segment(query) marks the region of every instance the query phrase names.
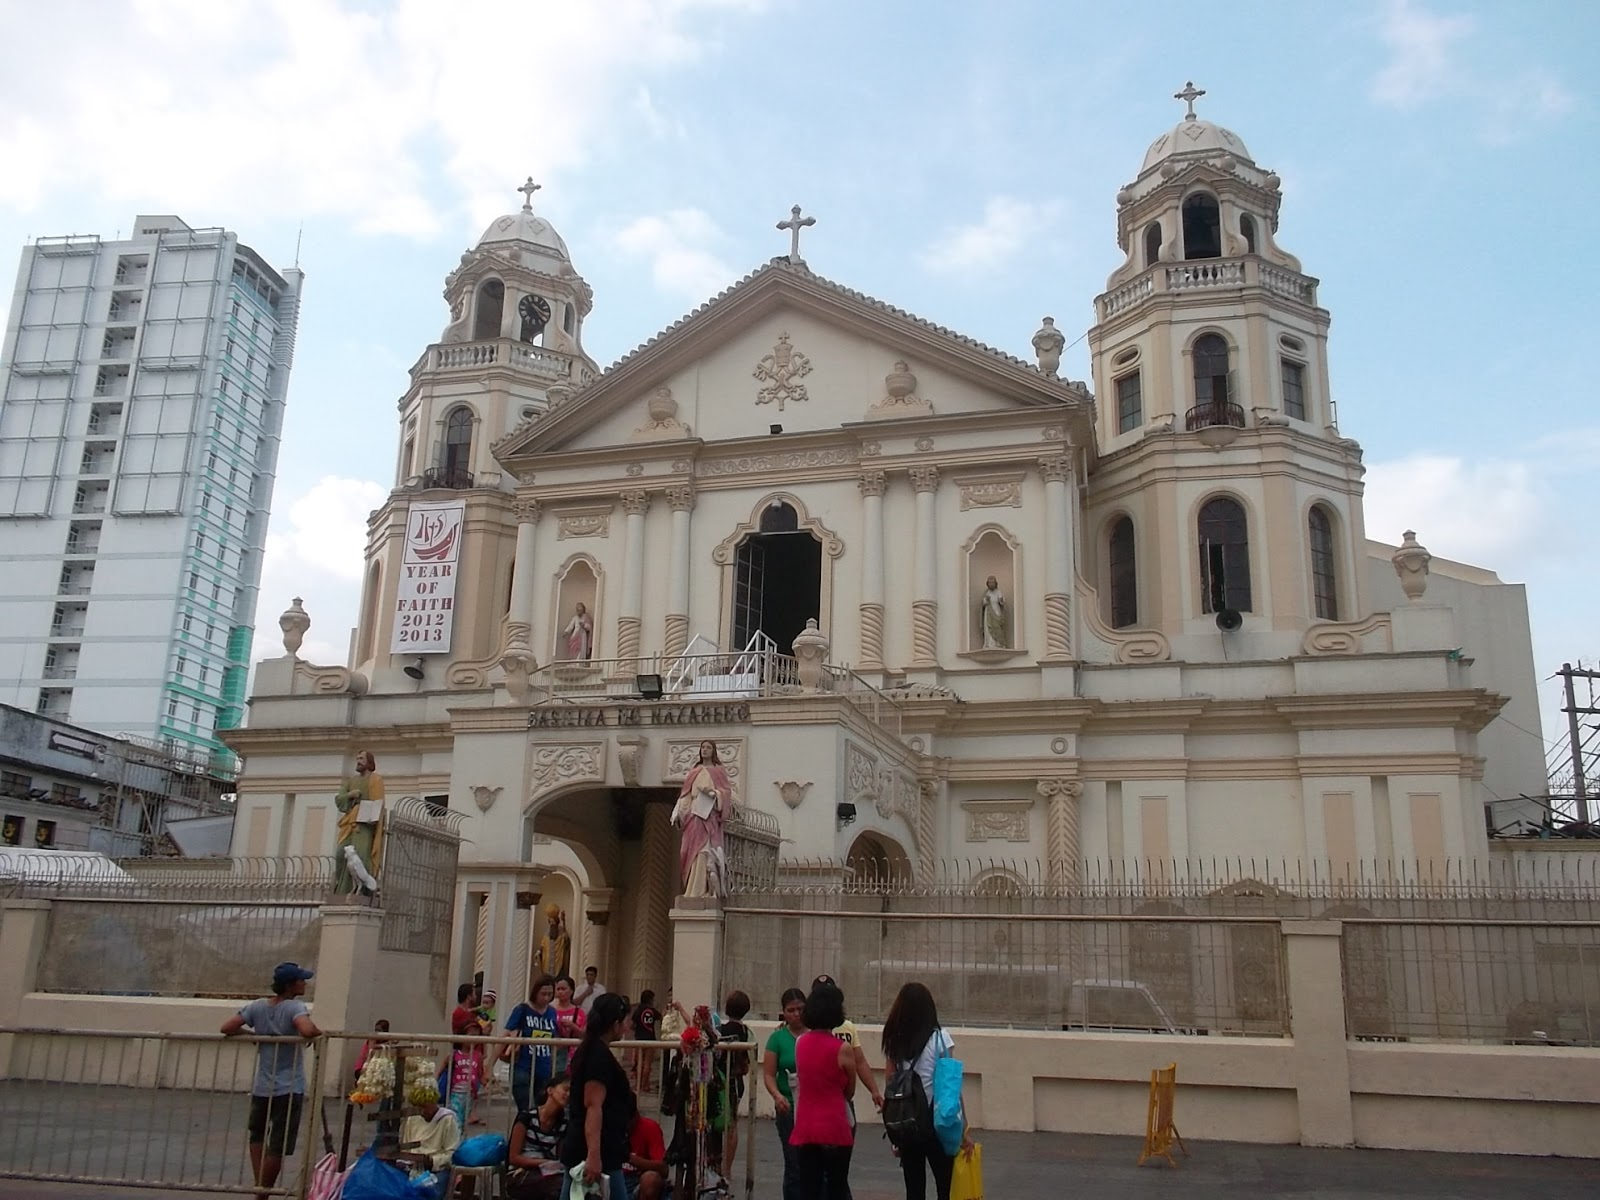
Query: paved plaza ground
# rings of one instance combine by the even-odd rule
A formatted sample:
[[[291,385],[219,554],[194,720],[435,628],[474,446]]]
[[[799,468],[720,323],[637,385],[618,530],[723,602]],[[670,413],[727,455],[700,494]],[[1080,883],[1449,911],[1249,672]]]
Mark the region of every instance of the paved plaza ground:
[[[1600,1194],[1600,1160],[1532,1158],[1248,1145],[1233,1143],[1191,1143],[1191,1156],[1175,1169],[1159,1166],[1135,1167],[1140,1142],[1134,1138],[1052,1134],[983,1133],[987,1200],[1045,1196],[1040,1185],[1058,1189],[1073,1200],[1147,1200],[1235,1200],[1240,1197],[1264,1200],[1505,1200],[1516,1197],[1538,1197],[1542,1200],[1591,1200]],[[855,1200],[897,1200],[904,1195],[897,1166],[875,1133],[863,1138],[851,1174]],[[124,1189],[0,1180],[3,1200],[102,1200],[129,1193]],[[778,1200],[779,1159],[773,1124],[764,1120],[756,1124],[758,1180],[753,1197]],[[194,1199],[202,1193],[139,1190],[134,1196]],[[742,1170],[734,1196],[744,1197]]]

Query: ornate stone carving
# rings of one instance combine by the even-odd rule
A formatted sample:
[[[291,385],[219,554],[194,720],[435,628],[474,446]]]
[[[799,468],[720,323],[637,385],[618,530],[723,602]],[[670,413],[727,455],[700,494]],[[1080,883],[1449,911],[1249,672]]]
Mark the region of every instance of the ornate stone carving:
[[[499,786],[473,785],[471,789],[475,802],[481,813],[487,813],[494,805],[503,789]]]
[[[861,448],[861,457],[878,457],[882,451],[881,443],[874,440],[862,443]]]
[[[966,842],[973,843],[1000,840],[1016,843],[1028,842],[1031,838],[1030,817],[1034,802],[1026,800],[973,800],[962,802],[961,806],[966,814]]]
[[[913,826],[915,844],[918,850],[920,875],[924,880],[932,878],[936,865],[935,851],[936,847],[937,805],[939,784],[933,780],[919,780],[916,786],[917,801]]]
[[[882,668],[884,621],[884,605],[877,603],[863,603],[859,608],[861,636],[861,667],[866,670],[877,670]]]
[[[878,758],[853,741],[847,741],[845,766],[846,794],[850,801],[858,804],[876,800],[877,792]]]
[[[345,667],[318,667],[298,660],[294,665],[295,694],[299,694],[302,690],[299,685],[303,682],[309,685],[309,690],[318,694],[335,694],[344,693],[361,696],[367,692],[369,681],[364,673]]]
[[[1047,818],[1048,852],[1052,880],[1060,885],[1076,877],[1078,862],[1081,856],[1081,844],[1079,824],[1079,803],[1083,788],[1077,780],[1061,778],[1050,778],[1038,780],[1037,791],[1048,803]]]
[[[633,431],[632,440],[639,440],[688,437],[692,432],[688,426],[677,420],[678,404],[673,397],[670,387],[660,386],[649,398],[646,403],[648,418],[646,423]]]
[[[898,774],[895,778],[894,791],[893,811],[915,825],[919,803],[916,781],[909,776]]]
[[[1068,659],[1072,654],[1071,634],[1071,615],[1070,596],[1058,593],[1050,593],[1045,596],[1044,610],[1046,638],[1046,659]]]
[[[783,412],[786,402],[804,402],[809,399],[806,387],[798,381],[811,372],[812,368],[808,358],[792,347],[788,332],[781,334],[772,353],[762,358],[753,372],[753,377],[767,385],[757,392],[757,405],[776,403],[779,411]]]
[[[797,675],[800,686],[809,691],[822,690],[825,673],[824,666],[830,646],[828,636],[821,632],[816,618],[808,618],[804,629],[793,638],[793,654],[796,660]]]
[[[960,507],[964,511],[976,508],[1009,507],[1020,508],[1022,504],[1022,481],[1020,476],[1008,478],[984,478],[959,481]]]
[[[640,769],[642,756],[648,744],[644,737],[617,737],[617,753],[620,776],[624,787],[634,788],[640,786]]]
[[[519,524],[526,523],[538,524],[542,516],[542,504],[536,499],[520,499],[514,502],[512,510],[515,519]]]
[[[620,616],[617,621],[617,658],[623,661],[632,660],[638,658],[641,639],[641,619],[637,616]]]
[[[664,649],[668,658],[675,658],[684,653],[689,639],[688,631],[689,617],[685,614],[670,613],[665,616],[665,626]]]
[[[1044,427],[1041,433],[1042,439],[1048,441],[1060,441],[1065,439],[1065,431],[1062,426],[1052,425]]]
[[[625,475],[629,477],[638,477],[643,475],[644,471],[644,464],[640,462],[630,462],[625,467]]]
[[[670,739],[664,743],[664,766],[662,776],[662,784],[680,784],[690,768],[698,761],[699,749],[702,740],[715,740],[718,756],[737,791],[743,766],[742,752],[744,743],[742,739]]]
[[[789,504],[796,511],[800,529],[808,531],[821,542],[823,551],[828,557],[836,559],[844,552],[844,541],[818,519],[811,516],[799,496],[789,492],[774,492],[762,501],[763,507],[779,501]],[[738,545],[744,538],[757,531],[759,526],[759,510],[750,521],[742,522],[712,550],[712,560],[719,565],[727,565],[733,562]]]
[[[1070,482],[1072,473],[1071,459],[1066,454],[1042,456],[1038,461],[1043,479],[1047,482]]]
[[[785,805],[792,810],[797,808],[804,799],[806,794],[814,784],[809,781],[805,782],[791,781],[774,781],[774,787],[778,789],[779,795]]]
[[[302,598],[294,597],[290,606],[280,615],[279,622],[285,651],[290,657],[294,657],[303,643],[303,639],[311,624],[311,619],[302,606]]]
[[[913,445],[916,451],[925,453],[933,450],[935,446],[934,439],[930,436],[924,436],[916,438]]]
[[[868,420],[898,417],[931,415],[934,411],[931,403],[915,394],[917,380],[904,361],[896,361],[893,369],[885,378],[885,397],[865,413]]]
[[[885,471],[877,469],[870,469],[862,472],[858,478],[858,490],[863,497],[884,495],[887,487],[887,477]]]
[[[939,482],[939,467],[930,465],[910,468],[909,475],[915,491],[920,492],[928,492],[936,490]]]
[[[624,512],[628,515],[644,515],[648,509],[650,497],[649,493],[641,489],[624,490],[620,495],[620,501]]]
[[[1326,622],[1313,624],[1307,630],[1302,642],[1302,650],[1309,655],[1322,656],[1361,653],[1369,636],[1378,635],[1379,643],[1374,649],[1385,651],[1392,650],[1392,621],[1389,614],[1373,614],[1361,622]]]
[[[1414,603],[1422,599],[1426,591],[1431,555],[1416,539],[1415,531],[1407,530],[1404,534],[1402,545],[1390,559],[1399,578],[1402,590],[1409,602]]]
[[[937,667],[937,601],[916,599],[913,603],[913,645],[914,665],[918,667]]]
[[[595,537],[602,538],[609,537],[609,511],[584,511],[563,513],[558,516],[558,540]]]
[[[819,468],[851,465],[859,460],[856,447],[845,446],[796,451],[704,459],[699,462],[699,474],[709,477],[755,473],[762,474],[784,471],[798,471]]]
[[[681,458],[673,460],[670,466],[671,473],[681,475],[691,474],[694,468],[693,460]]]
[[[1052,377],[1057,375],[1066,341],[1064,335],[1056,328],[1052,317],[1044,316],[1041,327],[1031,339],[1038,359],[1038,368],[1042,374]]]
[[[530,775],[531,793],[535,797],[554,788],[581,781],[601,781],[604,777],[604,743],[594,743],[541,746],[534,749]]]
[[[674,511],[692,511],[695,505],[696,493],[692,485],[682,485],[667,488],[664,493],[665,497],[670,508]]]

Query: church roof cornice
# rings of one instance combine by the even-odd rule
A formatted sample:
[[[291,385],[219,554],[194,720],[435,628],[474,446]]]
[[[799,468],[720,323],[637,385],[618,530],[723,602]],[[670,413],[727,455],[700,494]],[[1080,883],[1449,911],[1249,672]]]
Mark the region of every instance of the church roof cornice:
[[[862,334],[873,333],[968,379],[977,379],[1024,403],[1061,409],[1086,421],[1092,420],[1092,398],[1083,385],[1046,375],[1022,359],[811,272],[809,268],[780,257],[759,268],[654,336],[620,359],[560,407],[523,424],[494,444],[491,451],[500,459],[553,448],[601,414],[636,397],[681,364],[781,303],[845,322]]]

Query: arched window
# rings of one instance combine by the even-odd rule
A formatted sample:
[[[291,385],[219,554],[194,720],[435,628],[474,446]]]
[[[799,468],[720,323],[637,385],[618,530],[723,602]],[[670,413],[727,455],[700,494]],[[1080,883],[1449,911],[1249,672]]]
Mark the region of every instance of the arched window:
[[[1194,193],[1185,199],[1182,206],[1184,257],[1189,260],[1221,257],[1220,216],[1217,200],[1207,193]]]
[[[790,533],[799,530],[798,515],[792,506],[782,501],[776,501],[763,510],[759,524],[759,532],[764,534],[779,533]]]
[[[1229,609],[1244,612],[1252,609],[1247,519],[1242,506],[1230,497],[1220,496],[1209,500],[1200,511],[1198,525],[1202,611],[1208,613]]]
[[[440,464],[443,486],[456,488],[471,487],[471,455],[474,419],[472,411],[465,407],[457,407],[446,417],[442,460]]]
[[[1213,406],[1218,408],[1230,402],[1230,352],[1226,341],[1219,334],[1204,334],[1194,342],[1191,350],[1194,378],[1194,401],[1196,407]]]
[[[1247,252],[1251,254],[1257,254],[1257,230],[1254,218],[1249,213],[1241,213],[1239,220],[1239,230],[1246,244]]]
[[[570,303],[562,304],[563,315],[562,317],[563,329],[566,334],[571,335],[574,333],[575,325],[575,314],[573,306]]]
[[[478,288],[474,325],[473,340],[488,340],[500,337],[503,317],[504,297],[504,285],[499,279],[488,279]]]
[[[1152,222],[1144,229],[1144,244],[1145,264],[1147,268],[1153,266],[1159,261],[1162,242],[1162,229],[1159,222]]]
[[[1336,562],[1332,521],[1326,509],[1318,505],[1311,508],[1308,521],[1314,608],[1317,619],[1338,621]]]
[[[1109,583],[1111,624],[1113,628],[1123,628],[1136,625],[1138,621],[1137,588],[1137,575],[1134,526],[1130,517],[1124,515],[1112,524],[1109,536]]]

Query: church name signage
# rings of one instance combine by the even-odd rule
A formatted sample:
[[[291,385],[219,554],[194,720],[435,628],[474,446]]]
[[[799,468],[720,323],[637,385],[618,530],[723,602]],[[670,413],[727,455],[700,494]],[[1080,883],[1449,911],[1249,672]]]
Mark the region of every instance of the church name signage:
[[[397,584],[390,653],[410,655],[448,653],[453,629],[454,601],[460,557],[465,508],[464,501],[445,502],[415,502],[409,508],[400,577]]]
[[[671,726],[706,724],[740,724],[749,720],[749,705],[740,703],[702,704],[630,705],[620,706],[564,706],[540,709],[529,712],[528,729],[561,729],[598,727]]]

